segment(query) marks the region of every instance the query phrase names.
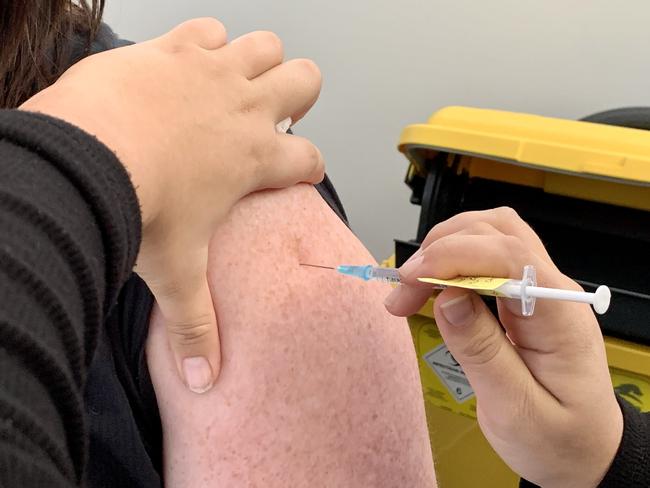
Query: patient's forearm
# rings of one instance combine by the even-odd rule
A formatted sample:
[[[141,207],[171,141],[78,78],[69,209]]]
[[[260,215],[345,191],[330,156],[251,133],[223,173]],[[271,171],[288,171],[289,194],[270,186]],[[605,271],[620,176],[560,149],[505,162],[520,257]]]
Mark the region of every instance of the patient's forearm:
[[[386,314],[382,303],[389,290],[383,285],[358,282],[330,271],[298,266],[302,262],[330,266],[342,263],[363,264],[371,261],[369,254],[311,187],[303,185],[286,190],[253,195],[240,202],[211,245],[210,281],[220,327],[223,361],[222,373],[214,389],[206,395],[192,394],[179,382],[158,316],[154,313],[148,346],[148,359],[163,421],[165,448],[165,478],[167,487],[221,486],[300,487],[432,487],[435,482],[415,356],[406,322]]]

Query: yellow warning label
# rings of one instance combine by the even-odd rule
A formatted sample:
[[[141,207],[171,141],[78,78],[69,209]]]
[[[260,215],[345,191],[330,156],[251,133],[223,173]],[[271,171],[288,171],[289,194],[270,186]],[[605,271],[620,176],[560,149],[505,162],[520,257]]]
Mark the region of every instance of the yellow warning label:
[[[498,296],[499,294],[496,290],[510,280],[509,278],[477,277],[459,277],[448,280],[444,280],[433,278],[418,278],[419,281],[441,286],[461,288],[473,290],[480,294]]]
[[[642,412],[650,412],[650,378],[614,368],[610,368],[610,373],[612,378],[612,382],[616,393],[630,403],[635,408]]]
[[[441,408],[467,417],[476,418],[476,403],[473,391],[460,366],[446,348],[433,319],[416,315],[408,318],[409,323],[417,354],[419,367],[425,402],[426,409]]]

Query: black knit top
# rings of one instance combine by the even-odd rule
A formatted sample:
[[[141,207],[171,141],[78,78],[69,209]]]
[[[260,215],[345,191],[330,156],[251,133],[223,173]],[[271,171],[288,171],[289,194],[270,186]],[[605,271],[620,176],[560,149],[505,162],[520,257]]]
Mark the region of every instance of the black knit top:
[[[69,124],[41,115],[6,110],[0,112],[0,487],[78,486],[83,479],[87,453],[87,430],[84,412],[83,391],[87,370],[93,356],[100,327],[115,301],[134,264],[140,242],[141,222],[136,194],[125,170],[111,151],[95,139]]]

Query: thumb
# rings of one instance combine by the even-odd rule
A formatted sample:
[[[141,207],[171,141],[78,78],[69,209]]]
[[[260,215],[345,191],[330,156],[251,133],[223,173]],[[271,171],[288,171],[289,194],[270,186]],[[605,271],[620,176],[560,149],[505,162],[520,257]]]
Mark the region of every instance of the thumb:
[[[156,290],[152,290],[155,295],[167,328],[169,344],[174,355],[179,373],[189,389],[196,393],[203,393],[211,389],[219,372],[221,359],[217,319],[207,279],[207,266],[202,266],[203,272],[189,276],[185,275],[172,287],[166,286],[167,292],[156,294]]]
[[[540,389],[527,367],[495,318],[477,294],[457,288],[449,288],[440,293],[435,302],[434,309],[436,322],[445,343],[456,361],[460,364],[475,392],[481,412],[486,419],[497,419],[503,417],[503,412],[513,412],[522,405],[529,403],[536,390]]]

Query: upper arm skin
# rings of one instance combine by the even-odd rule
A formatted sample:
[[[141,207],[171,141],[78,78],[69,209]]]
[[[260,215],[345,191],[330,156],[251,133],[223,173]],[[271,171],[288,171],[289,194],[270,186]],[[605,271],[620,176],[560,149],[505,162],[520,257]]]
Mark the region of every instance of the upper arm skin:
[[[209,279],[219,322],[223,361],[221,374],[213,390],[200,396],[187,391],[177,376],[158,310],[153,313],[147,348],[149,366],[160,409],[164,435],[165,486],[170,487],[434,487],[435,481],[415,355],[406,320],[390,316],[383,307],[388,285],[361,282],[330,271],[298,266],[300,262],[333,266],[341,263],[362,264],[372,262],[371,256],[310,185],[250,195],[238,204],[213,239],[210,251]]]

